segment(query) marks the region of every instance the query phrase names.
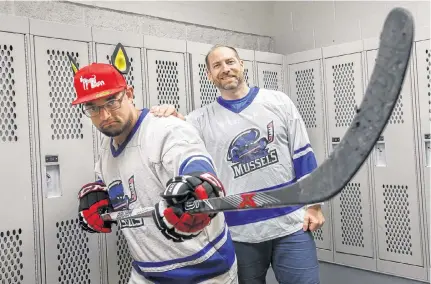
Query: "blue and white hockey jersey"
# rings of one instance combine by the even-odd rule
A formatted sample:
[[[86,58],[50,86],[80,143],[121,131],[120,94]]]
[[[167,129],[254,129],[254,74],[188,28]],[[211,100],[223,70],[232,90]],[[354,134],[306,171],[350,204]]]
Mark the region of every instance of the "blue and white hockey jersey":
[[[102,142],[99,161],[96,165],[96,172],[108,187],[109,195],[115,211],[143,207],[152,207],[161,200],[160,194],[164,191],[166,183],[172,177],[189,173],[195,171],[203,171],[216,173],[213,162],[197,132],[190,124],[175,118],[157,118],[148,113],[148,109],[144,109],[130,135],[120,147],[116,148],[111,139],[104,137]],[[134,220],[121,222],[118,224],[127,241],[133,261],[133,267],[129,284],[156,283],[198,283],[225,284],[236,283],[237,275],[236,259],[230,233],[227,227],[223,213],[216,216],[199,236],[181,243],[176,243],[165,238],[155,225],[152,219],[146,219],[138,218]],[[152,222],[147,226],[145,222]]]
[[[210,154],[213,158],[220,178],[225,187],[227,195],[248,192],[270,190],[295,182],[308,174],[317,167],[315,156],[311,147],[304,123],[298,111],[288,96],[282,92],[263,89],[256,87],[250,89],[249,93],[242,99],[228,101],[220,97],[214,102],[192,112],[185,119],[194,125],[200,133]],[[302,228],[304,219],[305,207],[301,206],[290,206],[285,208],[263,209],[225,212],[225,217],[230,229],[234,241],[247,242],[261,242],[290,234]]]

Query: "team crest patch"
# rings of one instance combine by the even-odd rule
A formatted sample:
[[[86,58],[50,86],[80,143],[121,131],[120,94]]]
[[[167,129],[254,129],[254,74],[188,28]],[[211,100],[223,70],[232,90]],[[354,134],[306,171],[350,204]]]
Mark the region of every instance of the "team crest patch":
[[[135,185],[134,180],[134,176],[129,178],[128,183],[129,188],[130,196],[126,194],[121,180],[116,180],[110,183],[108,187],[108,191],[110,200],[114,210],[125,210],[129,209],[129,205],[137,200]]]
[[[236,136],[231,143],[228,150],[227,160],[233,163],[231,167],[234,173],[234,178],[240,177],[259,169],[266,167],[279,161],[276,149],[269,149],[268,145],[274,141],[274,126],[272,120],[267,126],[267,137],[260,137],[260,131],[256,128],[247,129]]]

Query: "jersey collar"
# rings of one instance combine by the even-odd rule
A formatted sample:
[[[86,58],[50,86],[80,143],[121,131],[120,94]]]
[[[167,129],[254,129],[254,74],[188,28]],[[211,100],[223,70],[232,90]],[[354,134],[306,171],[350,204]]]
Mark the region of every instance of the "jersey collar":
[[[113,138],[111,138],[110,143],[110,147],[113,157],[115,157],[119,156],[127,145],[128,143],[134,135],[135,133],[138,129],[146,115],[148,114],[149,110],[149,109],[144,108],[141,113],[137,121],[129,134],[125,140],[116,150],[113,144]]]
[[[217,102],[223,107],[235,113],[239,113],[246,108],[251,104],[258,93],[259,91],[259,87],[252,87],[246,96],[240,99],[234,100],[226,100],[221,97],[221,96],[217,97]]]

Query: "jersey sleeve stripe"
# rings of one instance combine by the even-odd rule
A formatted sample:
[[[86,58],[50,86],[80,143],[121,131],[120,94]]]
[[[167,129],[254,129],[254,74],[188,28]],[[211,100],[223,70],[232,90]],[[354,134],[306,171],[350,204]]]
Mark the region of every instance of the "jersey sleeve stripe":
[[[308,151],[307,153],[298,157],[293,159],[293,163],[296,179],[297,180],[310,173],[317,167],[317,164],[315,156],[313,152],[312,151]]]
[[[306,144],[306,145],[300,148],[295,150],[294,153],[294,157],[296,154],[300,154],[299,153],[308,149],[311,149],[311,145],[310,144]]]
[[[192,156],[186,159],[181,165],[179,169],[179,175],[182,175],[194,172],[209,172],[215,175],[216,175],[214,168],[214,167],[211,161],[208,157],[201,155],[195,155],[197,156]]]

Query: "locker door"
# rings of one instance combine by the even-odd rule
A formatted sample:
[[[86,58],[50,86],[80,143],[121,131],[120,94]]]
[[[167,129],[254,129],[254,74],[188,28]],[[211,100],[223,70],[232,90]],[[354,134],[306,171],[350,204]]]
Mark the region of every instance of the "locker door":
[[[137,108],[143,108],[143,91],[142,66],[142,60],[140,50],[140,48],[124,46],[127,54],[131,63],[131,67],[129,71],[125,76],[128,85],[132,86],[134,89],[134,98],[135,104]],[[111,64],[111,56],[115,48],[115,45],[96,43],[96,61],[102,63],[107,63]]]
[[[107,236],[107,251],[108,273],[108,284],[128,284],[131,273],[132,265],[133,260],[130,253],[127,242],[122,232],[118,228],[118,226],[113,226],[112,233]]]
[[[430,214],[429,196],[430,192],[430,179],[431,157],[430,141],[431,139],[430,134],[431,128],[430,124],[431,120],[431,44],[429,39],[425,41],[417,42],[415,47],[417,56],[416,62],[418,86],[419,117],[420,129],[420,140],[422,152],[423,163],[422,168],[425,184],[425,190],[428,195],[426,206],[428,214]]]
[[[220,94],[219,90],[215,86],[208,78],[207,73],[207,69],[205,61],[204,49],[201,53],[197,52],[191,54],[191,69],[192,75],[193,105],[193,109],[197,109],[213,102]]]
[[[282,91],[283,89],[282,69],[282,65],[280,64],[266,63],[258,62],[257,64],[258,82],[258,86],[262,88],[273,90]]]
[[[416,66],[418,98],[418,107],[417,111],[419,123],[418,122],[419,127],[418,131],[419,135],[419,154],[421,158],[420,170],[422,178],[422,191],[426,200],[424,203],[426,210],[426,216],[428,216],[428,223],[426,227],[427,229],[428,242],[430,241],[429,232],[429,228],[431,221],[430,201],[431,197],[430,194],[431,158],[431,124],[430,126],[431,118],[431,44],[430,40],[424,40],[416,43],[415,47],[416,51]]]
[[[334,227],[335,247],[336,251],[345,254],[364,256],[369,257],[373,257],[373,243],[371,221],[371,200],[369,192],[369,177],[368,169],[369,165],[367,161],[348,184],[342,192],[333,199],[334,213]],[[350,125],[356,112],[355,109],[359,105],[362,100],[363,94],[363,88],[361,54],[355,53],[348,55],[343,55],[325,59],[326,86],[327,94],[328,125],[329,132],[328,139],[330,150],[334,149],[342,138]]]
[[[245,60],[243,60],[244,66],[244,77],[247,84],[250,87],[256,86],[256,84],[254,81],[254,74],[253,61]]]
[[[149,107],[156,105],[167,104],[174,105],[179,112],[185,115],[188,111],[186,95],[185,68],[185,61],[184,54],[175,52],[154,50],[147,50],[147,58],[148,66],[147,66],[149,90]]]
[[[132,259],[128,247],[127,242],[122,233],[118,228],[118,226],[113,226],[112,233],[106,235],[106,242],[108,282],[110,284],[127,284],[131,275]],[[143,108],[143,83],[141,69],[142,71],[142,62],[140,50],[139,48],[129,47],[123,45],[125,48],[131,64],[131,67],[129,71],[125,76],[128,85],[132,86],[134,89],[134,101],[137,108]],[[115,44],[108,44],[96,43],[96,61],[99,62],[111,64],[111,56],[115,48]],[[99,136],[104,135],[98,131],[97,132]]]
[[[283,59],[283,55],[279,54],[264,52],[255,51],[255,57],[257,77],[257,86],[267,89],[280,91],[285,92],[284,84]]]
[[[315,60],[313,61],[305,62],[289,65],[289,93],[302,118],[303,118],[312,147],[319,165],[323,162],[326,156],[325,143],[325,128],[323,106],[323,92],[321,86],[322,75],[321,72],[321,60]],[[324,203],[322,209],[326,220],[324,226],[313,233],[317,247],[322,249],[331,250],[332,244],[330,230],[331,226],[330,201]]]
[[[74,283],[79,284],[96,283],[100,281],[98,245],[98,234],[88,234],[79,229],[77,214],[77,194],[82,185],[94,179],[93,144],[93,138],[91,121],[76,106],[72,107],[71,103],[75,96],[73,85],[73,75],[66,54],[71,54],[76,60],[79,66],[87,65],[89,61],[89,48],[88,43],[77,41],[56,39],[36,36],[34,40],[35,68],[35,78],[37,89],[38,115],[42,179],[44,228],[43,237],[46,267],[46,283]]]
[[[419,191],[416,172],[416,158],[413,117],[413,93],[410,67],[406,74],[402,91],[388,123],[380,139],[376,144],[373,153],[372,165],[374,174],[374,188],[376,203],[376,211],[378,246],[379,259],[388,261],[423,266],[422,253],[422,243],[420,225]],[[367,62],[368,76],[371,76],[378,50],[367,51]]]
[[[0,223],[0,283],[11,283],[32,284],[36,282],[35,264],[36,258],[35,253],[33,215],[33,192],[36,188],[32,182],[32,175],[34,163],[34,154],[31,150],[31,138],[29,128],[29,85],[27,73],[27,56],[25,36],[21,34],[4,33],[0,31],[0,157],[0,177],[2,184],[0,191],[2,195],[2,205],[0,209],[0,214],[3,218]]]

